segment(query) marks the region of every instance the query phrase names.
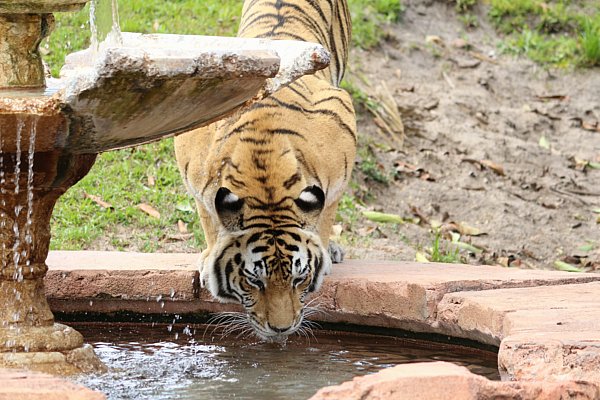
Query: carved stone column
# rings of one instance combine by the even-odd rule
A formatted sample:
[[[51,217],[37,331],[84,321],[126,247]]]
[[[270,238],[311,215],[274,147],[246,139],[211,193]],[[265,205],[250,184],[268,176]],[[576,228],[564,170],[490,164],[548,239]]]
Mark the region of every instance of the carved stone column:
[[[39,44],[50,32],[54,24],[54,18],[52,14],[0,14],[0,87],[43,87],[45,82],[42,61],[38,48]]]
[[[35,153],[31,160],[27,151],[29,138],[22,137],[22,154],[0,153],[0,367],[22,367],[58,374],[68,374],[101,370],[105,368],[88,345],[84,345],[82,336],[72,328],[55,323],[45,296],[43,279],[47,270],[45,262],[49,250],[50,234],[50,218],[57,199],[88,172],[96,158],[96,154],[74,155],[58,152]]]

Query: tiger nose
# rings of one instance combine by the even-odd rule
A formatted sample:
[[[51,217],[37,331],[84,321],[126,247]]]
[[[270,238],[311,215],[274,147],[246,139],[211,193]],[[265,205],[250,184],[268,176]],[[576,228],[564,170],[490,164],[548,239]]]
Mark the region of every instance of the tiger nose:
[[[273,331],[277,333],[285,333],[291,330],[292,326],[290,326],[282,328],[275,327],[268,323],[268,327]]]

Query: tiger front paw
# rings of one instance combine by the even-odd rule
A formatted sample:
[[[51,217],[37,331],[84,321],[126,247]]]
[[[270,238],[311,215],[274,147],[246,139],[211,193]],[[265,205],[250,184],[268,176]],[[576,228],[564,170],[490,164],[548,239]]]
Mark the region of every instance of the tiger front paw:
[[[328,247],[328,251],[330,255],[331,259],[333,263],[340,263],[344,260],[345,252],[341,246],[336,243],[332,241],[330,241]]]
[[[199,272],[200,280],[200,286],[203,288],[207,287],[208,272],[208,268],[206,266],[206,259],[208,255],[208,249],[202,252],[197,262],[196,263],[197,268]]]

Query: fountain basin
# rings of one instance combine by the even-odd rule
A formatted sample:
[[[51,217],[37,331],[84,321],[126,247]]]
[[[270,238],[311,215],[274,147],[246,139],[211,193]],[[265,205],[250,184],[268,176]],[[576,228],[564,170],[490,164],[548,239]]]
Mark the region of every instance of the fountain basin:
[[[46,89],[0,90],[0,124],[3,132],[15,132],[23,119],[31,119],[41,134],[37,136],[34,148],[36,152],[62,150],[74,154],[95,153],[145,143],[187,131],[220,119],[255,100],[265,97],[303,75],[311,73],[328,66],[329,56],[324,47],[312,43],[289,41],[271,41],[258,39],[222,38],[183,35],[150,35],[123,33],[123,45],[119,47],[103,47],[96,53],[90,49],[69,55],[58,79],[48,79]],[[16,136],[0,133],[0,152],[13,153],[17,150]]]
[[[465,366],[476,373],[495,380],[499,379],[496,362],[495,353],[381,335],[316,330],[308,337],[293,337],[284,345],[257,342],[255,338],[233,334],[222,337],[223,329],[199,324],[102,323],[86,322],[72,324],[94,348],[99,357],[110,369],[107,374],[72,377],[76,382],[104,393],[112,400],[139,399],[165,400],[181,398],[214,400],[236,398],[305,400],[314,394],[320,387],[342,382],[358,375],[371,374],[392,365],[442,360],[451,361]]]
[[[319,293],[319,305],[325,312],[315,316],[316,321],[377,329],[399,329],[417,334],[435,335],[437,341],[452,336],[498,347],[500,376],[506,384],[490,384],[442,366],[418,364],[403,367],[399,375],[392,374],[395,393],[404,393],[402,388],[411,388],[412,392],[401,398],[416,398],[418,393],[450,393],[460,385],[467,388],[479,385],[479,391],[460,394],[457,399],[476,399],[476,393],[521,394],[523,399],[559,399],[574,391],[583,399],[596,399],[600,393],[600,338],[597,322],[600,318],[600,304],[597,299],[600,283],[600,274],[577,274],[553,271],[507,269],[503,267],[366,261],[349,261],[336,266]],[[71,315],[112,318],[138,314],[154,316],[158,320],[165,314],[178,315],[183,318],[215,312],[240,310],[234,306],[218,303],[198,285],[198,273],[194,267],[197,254],[150,254],[106,252],[60,252],[50,252],[48,262],[50,269],[45,281],[51,307],[61,318]],[[346,398],[372,398],[367,395],[370,385],[380,385],[391,376],[375,374],[352,386],[361,390]],[[339,393],[348,393],[332,389],[319,398],[340,398]]]

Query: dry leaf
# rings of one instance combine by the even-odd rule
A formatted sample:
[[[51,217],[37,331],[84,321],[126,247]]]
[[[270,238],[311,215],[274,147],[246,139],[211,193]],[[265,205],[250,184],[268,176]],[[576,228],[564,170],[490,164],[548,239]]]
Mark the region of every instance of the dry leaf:
[[[471,253],[475,254],[479,254],[483,252],[483,250],[468,243],[463,242],[459,241],[455,241],[457,242],[453,242],[456,246]]]
[[[193,237],[193,233],[186,233],[188,234],[169,235],[166,239],[170,241],[185,241],[190,239]]]
[[[444,45],[444,41],[439,36],[435,35],[428,35],[427,37],[426,35],[425,42],[428,43],[433,43],[443,47]]]
[[[600,123],[596,121],[592,122],[582,121],[581,123],[581,127],[586,130],[591,131],[600,132]]]
[[[178,229],[179,233],[184,234],[185,234],[189,233],[187,228],[187,224],[181,220],[178,220],[177,225],[178,225]]]
[[[554,263],[555,268],[562,271],[569,272],[584,272],[584,270],[568,263],[560,260],[556,260]]]
[[[409,206],[412,213],[419,218],[421,224],[422,223],[428,225],[430,224],[430,218],[427,217],[418,207],[411,205]]]
[[[548,118],[552,120],[561,120],[561,117],[552,114],[548,111],[543,109],[535,108],[534,107],[531,111],[537,114]]]
[[[84,197],[89,199],[93,201],[101,207],[107,209],[113,209],[113,207],[111,204],[104,201],[98,196],[90,194],[84,192]]]
[[[390,214],[373,211],[363,211],[362,214],[368,219],[374,222],[383,223],[393,223],[402,224],[406,222],[405,219],[398,215],[394,214]]]
[[[330,239],[334,240],[338,240],[340,238],[343,228],[341,224],[337,224],[332,226],[332,231],[330,237]]]
[[[147,175],[147,180],[148,186],[152,187],[155,186],[155,177],[151,175]]]
[[[442,232],[449,232],[455,240],[452,241],[458,241],[460,238],[460,236],[477,236],[486,235],[486,233],[480,231],[480,230],[465,223],[455,222],[453,221],[448,223],[442,224],[441,227]],[[457,236],[456,240],[454,235],[458,235]]]
[[[474,51],[469,51],[469,54],[473,57],[485,62],[487,62],[493,64],[498,64],[498,61],[497,61],[492,58],[478,52]]]
[[[509,257],[497,257],[496,262],[501,266],[507,268],[509,267]]]
[[[480,160],[480,164],[490,169],[499,175],[504,176],[505,174],[504,170],[502,166],[490,160],[484,159],[485,160]]]
[[[564,101],[569,99],[569,96],[565,95],[556,94],[552,94],[550,95],[535,95],[536,99],[543,101],[550,100],[557,100]]]
[[[150,216],[157,219],[160,219],[160,215],[159,211],[158,211],[150,205],[145,203],[141,203],[136,206],[136,207]]]
[[[505,174],[503,167],[501,165],[494,162],[490,160],[485,159],[483,160],[478,160],[469,158],[465,158],[461,161],[477,164],[481,167],[483,168],[487,168],[499,175],[504,176]]]
[[[415,255],[415,259],[417,262],[426,263],[430,263],[430,262],[426,255],[420,252],[416,252]]]
[[[548,140],[545,136],[542,135],[540,138],[538,143],[540,147],[541,147],[548,150],[550,149],[550,144]]]
[[[462,223],[456,222],[452,223],[457,227],[457,231],[462,235],[465,236],[478,236],[487,234],[485,232],[481,232],[478,228],[473,227],[463,222]]]
[[[427,181],[435,181],[436,179],[427,171],[422,168],[416,166],[411,164],[400,161],[396,161],[394,164],[395,170],[395,175],[397,176],[401,174],[409,175],[410,176],[414,176],[422,180]]]
[[[568,162],[569,160],[569,167],[574,169],[578,171],[585,171],[588,166],[589,162],[586,160],[580,159],[576,157],[572,156],[573,157],[569,157]]]

